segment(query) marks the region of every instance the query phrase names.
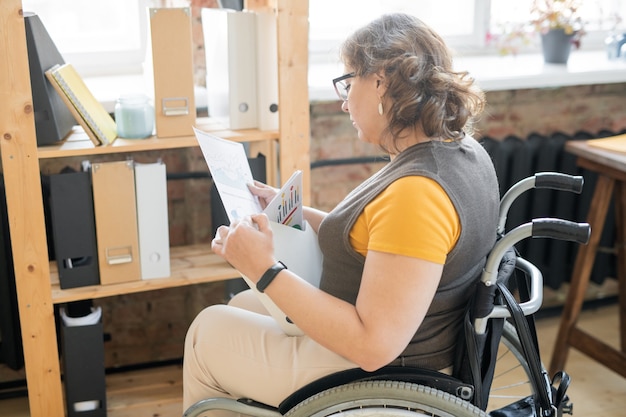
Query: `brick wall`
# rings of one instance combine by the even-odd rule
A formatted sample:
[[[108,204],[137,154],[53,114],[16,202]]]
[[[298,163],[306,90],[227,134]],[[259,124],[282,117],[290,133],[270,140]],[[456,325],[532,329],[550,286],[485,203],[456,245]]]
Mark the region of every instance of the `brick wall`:
[[[626,83],[614,84],[579,86],[556,88],[516,90],[487,92],[487,108],[476,126],[477,137],[486,136],[499,140],[512,136],[526,138],[531,132],[546,135],[556,132],[568,134],[584,131],[594,134],[604,130],[619,132],[626,129]],[[339,102],[319,102],[311,104],[311,161],[378,155],[382,154],[375,146],[359,143],[347,114],[342,114]],[[317,168],[312,171],[312,205],[324,209],[330,209],[351,189],[378,168],[380,163]]]

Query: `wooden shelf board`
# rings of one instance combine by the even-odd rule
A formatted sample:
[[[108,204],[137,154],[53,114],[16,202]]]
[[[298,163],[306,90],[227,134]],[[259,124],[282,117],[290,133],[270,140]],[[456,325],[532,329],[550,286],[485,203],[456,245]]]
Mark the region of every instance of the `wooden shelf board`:
[[[125,152],[135,152],[193,147],[197,147],[198,143],[194,135],[168,138],[158,138],[154,136],[146,139],[116,139],[110,146],[94,146],[83,129],[79,126],[75,126],[68,136],[57,144],[38,147],[38,159],[44,159],[88,155],[107,154]],[[262,131],[257,129],[231,130],[226,129],[220,124],[209,118],[199,118],[196,124],[197,128],[211,133],[222,138],[240,142],[254,142],[278,139],[278,131]]]
[[[170,250],[171,276],[166,278],[142,280],[116,284],[88,286],[68,289],[60,289],[58,271],[56,262],[50,262],[52,298],[53,303],[57,304],[80,300],[100,298],[118,295],[163,289],[195,284],[221,281],[240,277],[239,273],[220,257],[212,253],[208,244],[173,247]]]

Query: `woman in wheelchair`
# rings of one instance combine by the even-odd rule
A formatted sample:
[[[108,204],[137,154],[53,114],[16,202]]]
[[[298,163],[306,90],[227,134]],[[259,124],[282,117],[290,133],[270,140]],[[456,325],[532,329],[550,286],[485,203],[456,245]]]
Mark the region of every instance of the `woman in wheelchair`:
[[[249,398],[275,407],[297,388],[326,375],[354,367],[372,371],[389,364],[441,370],[451,367],[468,299],[496,237],[499,201],[498,182],[490,157],[470,133],[471,122],[483,109],[484,97],[466,74],[453,71],[451,54],[441,37],[419,19],[403,14],[384,15],[351,35],[340,48],[345,72],[332,82],[361,140],[379,146],[389,154],[389,163],[355,189],[328,214],[306,207],[305,218],[317,233],[324,260],[320,288],[312,286],[279,263],[274,256],[271,231],[266,215],[256,215],[219,228],[211,249],[256,283],[305,334],[301,336],[287,336],[248,290],[236,295],[228,305],[209,306],[198,315],[187,332],[184,356],[184,408],[207,397]],[[264,202],[269,202],[278,190],[256,182],[250,189]]]

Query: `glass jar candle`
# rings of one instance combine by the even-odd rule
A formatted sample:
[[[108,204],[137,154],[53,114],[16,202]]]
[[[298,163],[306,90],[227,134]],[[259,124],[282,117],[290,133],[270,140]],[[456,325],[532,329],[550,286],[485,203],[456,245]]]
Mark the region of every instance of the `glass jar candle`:
[[[154,127],[154,109],[146,95],[138,94],[133,95],[123,95],[118,98],[115,107],[115,119],[117,127],[117,133],[119,138],[146,138],[152,135]]]

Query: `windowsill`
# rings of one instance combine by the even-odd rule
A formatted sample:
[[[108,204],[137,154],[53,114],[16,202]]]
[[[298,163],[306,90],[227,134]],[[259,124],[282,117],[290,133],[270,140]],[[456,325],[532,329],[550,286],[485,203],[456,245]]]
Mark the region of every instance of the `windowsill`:
[[[531,54],[515,56],[477,56],[456,58],[455,65],[460,70],[468,70],[484,91],[493,91],[538,88],[554,88],[566,86],[619,83],[626,82],[626,60],[609,61],[604,51],[573,51],[567,65],[544,64],[540,54]],[[143,75],[138,74],[104,77],[86,77],[85,80],[89,88],[109,112],[113,112],[116,99],[121,94],[148,90]],[[337,99],[330,81],[344,71],[342,65],[312,64],[309,69],[309,101],[333,101]],[[206,88],[196,86],[196,107],[206,108]]]
[[[486,91],[491,91],[540,88],[554,88],[568,86],[617,83],[626,82],[626,60],[609,61],[604,51],[572,51],[567,65],[544,64],[542,56],[538,54],[528,54],[516,56],[479,56],[457,57],[455,61],[455,67],[459,70],[467,70],[474,77],[481,88]],[[319,65],[310,67],[309,74],[309,92],[311,101],[337,100],[331,85],[331,80],[343,73],[343,67],[339,65]]]

